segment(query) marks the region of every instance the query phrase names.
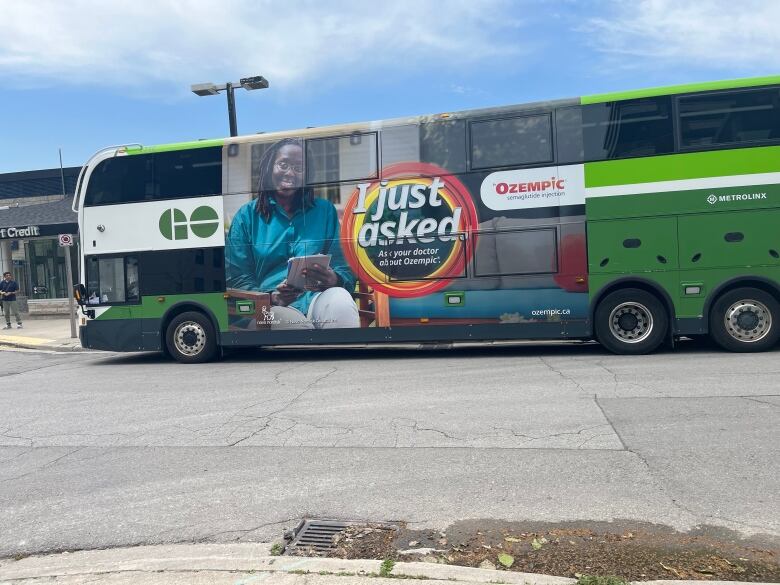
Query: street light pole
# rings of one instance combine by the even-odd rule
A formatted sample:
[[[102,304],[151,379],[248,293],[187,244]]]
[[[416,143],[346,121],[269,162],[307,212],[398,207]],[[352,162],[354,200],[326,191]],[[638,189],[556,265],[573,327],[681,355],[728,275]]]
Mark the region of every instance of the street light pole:
[[[249,91],[257,89],[266,89],[269,85],[268,80],[261,76],[254,76],[252,77],[242,78],[237,82],[228,82],[223,84],[205,83],[191,85],[191,91],[199,96],[217,95],[221,91],[225,91],[227,99],[229,121],[230,133],[231,137],[238,136],[234,90],[237,86],[245,89]]]
[[[229,82],[226,85],[226,94],[227,98],[230,132],[230,136],[233,137],[238,135],[234,91],[233,83]]]

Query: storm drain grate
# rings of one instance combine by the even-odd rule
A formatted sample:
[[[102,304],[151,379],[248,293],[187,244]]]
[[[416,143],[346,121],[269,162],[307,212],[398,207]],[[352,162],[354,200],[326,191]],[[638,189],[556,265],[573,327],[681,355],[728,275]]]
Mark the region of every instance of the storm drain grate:
[[[334,548],[333,537],[337,534],[345,530],[348,526],[356,524],[352,522],[345,522],[318,520],[304,520],[299,526],[295,532],[293,539],[287,548],[312,549],[322,551],[326,551]]]

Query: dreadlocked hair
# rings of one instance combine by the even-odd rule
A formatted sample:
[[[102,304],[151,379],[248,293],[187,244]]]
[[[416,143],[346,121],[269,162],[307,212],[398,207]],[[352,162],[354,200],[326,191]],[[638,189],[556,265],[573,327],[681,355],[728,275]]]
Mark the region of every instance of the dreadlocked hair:
[[[274,163],[281,148],[287,145],[295,145],[303,150],[303,140],[298,138],[285,138],[272,145],[263,154],[259,163],[259,176],[256,190],[253,195],[256,200],[255,210],[267,224],[270,220],[272,211],[270,200],[276,193],[272,178]],[[305,212],[314,206],[314,196],[311,188],[302,186],[296,190],[295,197]]]

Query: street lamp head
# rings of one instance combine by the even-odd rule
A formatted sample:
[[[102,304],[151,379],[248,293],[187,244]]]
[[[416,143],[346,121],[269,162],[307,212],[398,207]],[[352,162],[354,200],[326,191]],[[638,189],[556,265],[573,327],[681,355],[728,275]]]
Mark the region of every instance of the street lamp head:
[[[264,89],[269,87],[269,81],[262,76],[252,76],[254,77],[240,78],[240,84],[244,89],[249,90]]]
[[[202,83],[191,85],[191,91],[199,96],[203,96],[216,95],[219,93],[217,88],[214,83]]]

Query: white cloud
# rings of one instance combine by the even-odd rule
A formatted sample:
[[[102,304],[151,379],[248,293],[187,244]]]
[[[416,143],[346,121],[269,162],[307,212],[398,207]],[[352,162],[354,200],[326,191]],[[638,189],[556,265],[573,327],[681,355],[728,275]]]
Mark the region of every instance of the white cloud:
[[[270,79],[275,88],[291,91],[370,68],[412,67],[418,62],[437,61],[450,66],[516,54],[522,50],[511,33],[496,41],[495,32],[519,27],[512,4],[504,0],[454,0],[443,4],[434,0],[401,0],[383,3],[353,1],[275,0],[135,0],[128,2],[92,0],[45,0],[29,1],[0,0],[0,71],[7,83],[45,85],[59,82],[132,87],[166,86],[182,88],[193,82],[226,80],[259,73]]]
[[[600,50],[617,57],[622,67],[646,67],[648,58],[661,66],[677,65],[681,67],[694,66],[711,69],[737,68],[747,71],[775,72],[780,66],[780,35],[777,30],[780,19],[780,3],[776,0],[647,0],[625,1],[612,0],[602,5],[607,15],[589,19],[584,27],[592,44]],[[626,57],[634,57],[639,61],[631,61]]]

